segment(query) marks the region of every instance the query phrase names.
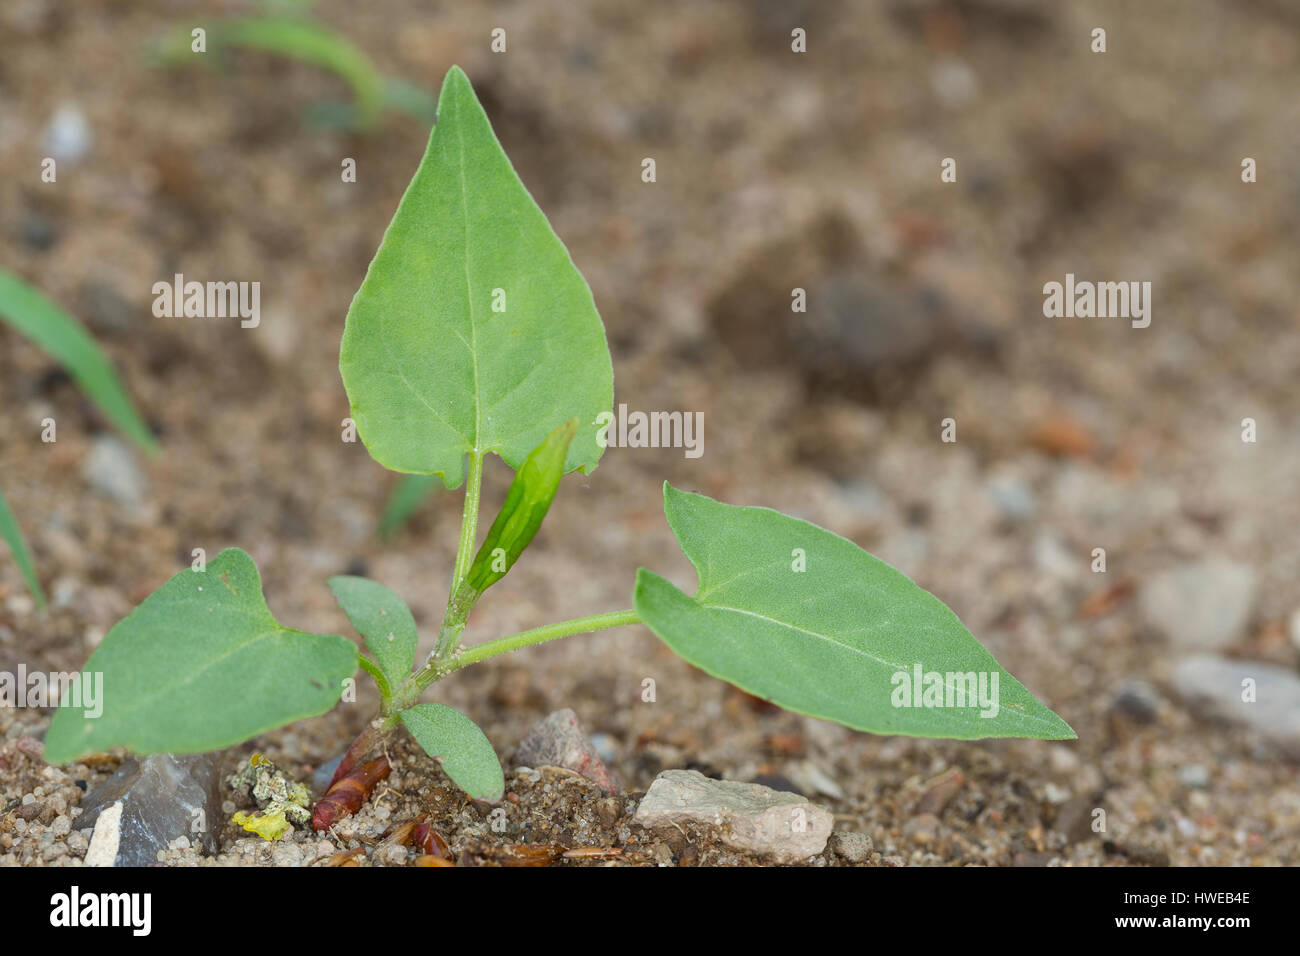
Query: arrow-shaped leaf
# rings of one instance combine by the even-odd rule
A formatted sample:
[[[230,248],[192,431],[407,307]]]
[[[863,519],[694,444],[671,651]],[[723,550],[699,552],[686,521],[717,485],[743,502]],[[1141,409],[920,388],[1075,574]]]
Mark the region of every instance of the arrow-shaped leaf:
[[[339,363],[358,431],[373,457],[390,470],[438,475],[453,489],[464,480],[466,454],[495,452],[516,469],[557,424],[575,417],[584,424],[568,451],[565,471],[593,469],[602,452],[594,419],[612,405],[612,369],[604,331],[587,284],[507,159],[464,73],[454,66],[446,75],[438,105],[438,118],[424,155],[348,312]]]
[[[665,485],[665,508],[671,529],[699,574],[699,592],[692,598],[646,568],[638,572],[634,604],[642,620],[679,655],[707,672],[788,709],[875,733],[968,739],[1009,736],[1066,739],[1076,736],[1065,722],[1041,704],[980,645],[950,609],[899,572],[847,540],[807,522],[764,508],[731,506]]]
[[[181,570],[110,631],[85,665],[81,679],[82,699],[76,707],[62,700],[45,738],[45,758],[52,763],[66,762],[88,752],[122,746],[142,754],[161,752],[192,753],[225,748],[282,725],[326,712],[339,700],[343,683],[357,668],[357,647],[343,636],[310,634],[280,626],[268,611],[256,565],[244,551],[229,548],[207,564],[205,571]]]

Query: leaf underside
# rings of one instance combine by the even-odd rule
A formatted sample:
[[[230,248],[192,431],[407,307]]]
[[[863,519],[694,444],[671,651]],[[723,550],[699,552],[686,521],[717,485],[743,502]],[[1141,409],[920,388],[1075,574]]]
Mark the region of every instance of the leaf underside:
[[[968,739],[991,737],[1074,738],[1072,729],[1007,673],[944,604],[899,572],[847,540],[807,522],[764,508],[731,506],[665,485],[665,509],[671,528],[699,575],[699,591],[693,598],[646,568],[638,572],[634,606],[644,622],[682,658],[711,674],[785,708],[873,733]],[[918,662],[923,672],[944,674],[945,706],[901,706],[895,674],[912,675]],[[982,674],[990,691],[994,673],[999,681],[995,716],[981,717],[990,706],[959,706],[961,697],[946,698],[950,675]]]
[[[340,369],[358,431],[372,456],[391,471],[439,475],[449,489],[464,481],[466,453],[496,453],[516,470],[553,428],[576,416],[581,427],[568,452],[564,470],[590,472],[602,454],[595,419],[612,406],[612,368],[603,328],[587,283],[514,171],[464,73],[454,66],[446,76],[439,100],[438,119],[421,162],[349,309],[340,354]]]
[[[279,626],[266,606],[256,565],[243,550],[227,549],[207,564],[205,571],[181,570],[110,631],[84,667],[82,675],[102,675],[102,716],[86,717],[82,706],[57,708],[45,740],[45,758],[51,763],[63,763],[89,752],[122,745],[139,754],[162,752],[192,753],[225,748],[282,725],[329,711],[339,699],[344,680],[353,676],[357,665],[356,645],[340,635],[316,635]]]

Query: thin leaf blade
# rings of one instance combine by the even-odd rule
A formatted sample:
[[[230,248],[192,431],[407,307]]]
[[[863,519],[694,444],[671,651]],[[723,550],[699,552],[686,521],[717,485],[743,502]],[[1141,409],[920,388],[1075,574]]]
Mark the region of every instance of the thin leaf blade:
[[[55,712],[45,739],[45,758],[52,763],[68,762],[85,753],[122,745],[139,754],[162,752],[193,753],[225,748],[293,721],[322,714],[337,704],[344,681],[356,673],[357,647],[341,635],[318,635],[282,627],[272,616],[263,597],[260,576],[250,556],[238,549],[224,550],[201,571],[181,570],[111,630],[83,668],[83,675],[102,675],[102,714],[88,717],[83,707],[61,706]]]
[[[442,485],[434,475],[402,475],[391,491],[384,508],[377,531],[381,540],[388,540],[417,513],[426,500]]]
[[[106,357],[80,323],[31,286],[0,269],[0,316],[56,359],[104,414],[110,422],[145,449],[152,452],[157,450],[157,444],[132,402]]]
[[[442,85],[437,122],[424,155],[349,310],[340,353],[340,369],[358,431],[373,457],[392,471],[439,475],[447,487],[456,488],[464,479],[466,454],[494,452],[516,470],[554,427],[575,416],[584,425],[569,448],[564,470],[592,470],[603,452],[594,420],[612,406],[612,368],[603,328],[587,283],[514,171],[464,73],[453,66]]]
[[[428,702],[415,705],[401,713],[401,719],[416,740],[430,756],[440,760],[443,771],[472,798],[495,802],[501,799],[504,792],[504,777],[500,762],[491,744],[478,726],[468,717],[453,708],[437,703]]]
[[[410,609],[397,593],[377,582],[359,576],[337,576],[329,579],[329,585],[340,605],[357,631],[364,638],[367,647],[393,687],[398,686],[412,669],[418,642],[418,631]]]
[[[731,506],[665,485],[665,509],[671,528],[699,575],[699,590],[693,598],[647,569],[639,570],[634,601],[640,618],[672,649],[696,667],[789,709],[873,733],[968,739],[1009,736],[1069,739],[1076,736],[1066,723],[1040,703],[981,646],[948,607],[893,568],[843,538],[807,522],[764,508]],[[917,664],[926,690],[926,674],[939,674],[943,682],[939,706],[927,706],[924,694],[911,706]],[[967,696],[966,674],[984,675],[988,692],[997,679],[996,708],[978,703],[978,691]],[[901,677],[908,679],[905,701]]]
[[[39,606],[43,609],[46,607],[46,598],[37,575],[30,552],[12,511],[0,490],[0,538],[6,542],[21,573]]]

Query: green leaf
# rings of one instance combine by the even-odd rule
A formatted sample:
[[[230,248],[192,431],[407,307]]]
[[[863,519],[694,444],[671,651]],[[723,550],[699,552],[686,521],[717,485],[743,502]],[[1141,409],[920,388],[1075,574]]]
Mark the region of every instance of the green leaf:
[[[728,506],[701,495],[681,492],[665,484],[665,508],[670,527],[700,576],[698,593],[692,598],[644,567],[638,574],[634,605],[642,620],[680,656],[709,673],[785,708],[874,733],[965,739],[996,737],[1075,738],[1070,726],[1032,697],[974,638],[950,609],[901,573],[848,541],[810,523],[764,508]],[[901,706],[904,682],[910,695],[914,669],[919,663],[922,675],[933,672],[948,686],[948,675],[984,675],[989,699],[996,697],[997,707],[964,706],[942,694],[942,706]],[[996,674],[998,693],[991,694]]]
[[[90,336],[77,321],[36,290],[9,273],[0,269],[0,316],[56,359],[113,424],[148,451],[157,451],[157,446],[147,427],[138,414],[107,359]]]
[[[243,550],[225,549],[201,571],[181,570],[110,631],[82,670],[95,681],[102,675],[101,716],[87,716],[83,707],[61,706],[56,710],[45,739],[45,758],[53,764],[68,762],[86,753],[121,745],[141,754],[160,752],[191,753],[226,748],[293,721],[323,714],[338,702],[344,681],[354,675],[357,665],[357,647],[343,636],[309,634],[278,625],[266,605],[256,565]]]
[[[0,491],[0,538],[7,543],[20,570],[38,604],[42,609],[46,607],[46,599],[34,567],[31,556],[14,516],[5,499]]]
[[[545,441],[531,453],[515,475],[500,512],[491,527],[471,566],[466,578],[469,587],[479,595],[504,576],[531,542],[541,525],[556,494],[563,475],[566,452],[576,433],[578,425],[576,418],[552,431]]]
[[[388,540],[408,521],[412,518],[424,502],[442,483],[433,475],[408,475],[402,475],[390,494],[378,526],[378,533],[381,540]]]
[[[415,622],[407,605],[395,592],[377,582],[358,576],[335,576],[328,581],[336,598],[356,630],[364,637],[367,647],[393,687],[398,686],[411,670],[417,649],[418,634]]]
[[[443,83],[437,120],[424,155],[349,310],[341,347],[340,368],[358,431],[373,457],[393,471],[439,475],[450,489],[464,481],[467,452],[496,453],[516,469],[559,423],[576,417],[583,426],[568,450],[565,471],[594,469],[603,450],[594,419],[612,406],[612,370],[604,331],[587,284],[508,161],[463,71],[453,66]]]
[[[385,80],[364,51],[336,32],[311,19],[292,16],[260,16],[219,20],[207,28],[207,45],[214,57],[225,49],[246,49],[285,57],[331,72],[348,84],[354,99],[353,118],[358,129],[373,128],[380,118],[385,96]],[[191,52],[191,27],[187,26],[162,42],[154,51],[163,62],[172,65],[204,59]]]
[[[502,796],[504,791],[504,777],[500,763],[491,744],[478,726],[469,718],[455,709],[436,703],[420,703],[402,712],[401,719],[416,740],[429,755],[439,760],[446,775],[472,798],[496,803]]]

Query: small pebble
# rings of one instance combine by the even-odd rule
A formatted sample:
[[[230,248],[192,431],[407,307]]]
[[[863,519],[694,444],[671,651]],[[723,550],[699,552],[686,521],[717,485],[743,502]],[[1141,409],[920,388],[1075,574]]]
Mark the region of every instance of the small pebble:
[[[832,834],[830,842],[832,850],[843,859],[852,863],[862,863],[869,859],[873,851],[873,843],[870,837],[866,834],[854,831],[837,831]]]

